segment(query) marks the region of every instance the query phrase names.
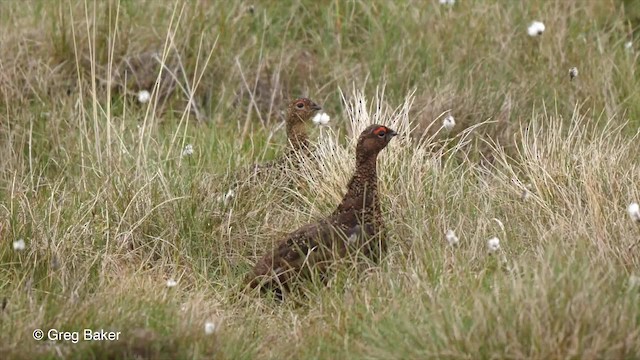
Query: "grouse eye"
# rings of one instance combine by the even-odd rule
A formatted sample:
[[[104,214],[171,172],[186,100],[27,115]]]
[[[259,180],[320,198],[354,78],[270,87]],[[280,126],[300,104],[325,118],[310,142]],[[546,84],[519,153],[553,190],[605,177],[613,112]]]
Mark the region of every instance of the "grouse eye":
[[[378,136],[382,138],[385,137],[386,134],[385,131],[379,131],[377,134]]]
[[[300,102],[299,101],[296,105],[297,108],[302,109],[304,107],[304,103]]]

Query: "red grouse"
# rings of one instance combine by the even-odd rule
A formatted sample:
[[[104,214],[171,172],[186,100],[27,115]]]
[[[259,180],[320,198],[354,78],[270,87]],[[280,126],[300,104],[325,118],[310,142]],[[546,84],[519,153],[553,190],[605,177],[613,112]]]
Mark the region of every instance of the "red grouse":
[[[298,98],[289,104],[288,109],[286,123],[286,130],[288,139],[294,151],[307,150],[309,145],[306,127],[316,112],[322,109],[321,107],[311,100],[307,98]]]
[[[288,107],[286,121],[286,127],[287,137],[291,147],[287,152],[284,157],[262,164],[257,164],[252,167],[252,172],[250,179],[256,180],[255,178],[267,173],[271,169],[275,167],[283,167],[287,161],[291,159],[297,154],[307,155],[309,151],[309,141],[306,127],[316,112],[322,109],[319,105],[307,98],[299,98],[292,101]]]
[[[348,185],[347,192],[339,206],[329,217],[314,223],[308,224],[289,234],[271,251],[261,258],[247,278],[248,285],[252,288],[260,288],[264,291],[273,291],[280,299],[296,278],[314,268],[322,274],[336,257],[344,257],[350,249],[361,252],[376,262],[386,250],[386,238],[377,189],[377,156],[397,133],[390,128],[380,125],[371,125],[362,132],[358,140],[356,151],[356,167],[355,172]]]

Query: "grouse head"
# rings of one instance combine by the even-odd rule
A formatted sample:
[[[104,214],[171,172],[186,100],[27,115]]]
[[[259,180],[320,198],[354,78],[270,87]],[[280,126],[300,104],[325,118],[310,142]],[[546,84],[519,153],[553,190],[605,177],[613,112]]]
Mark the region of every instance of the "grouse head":
[[[363,160],[372,156],[376,156],[381,150],[385,148],[392,138],[398,134],[395,131],[383,125],[373,124],[366,128],[361,134],[358,140],[356,151],[357,158]]]
[[[293,125],[296,123],[303,123],[311,119],[314,114],[318,111],[322,109],[321,107],[311,100],[307,98],[298,98],[290,103],[288,110],[288,114],[287,121],[289,125]]]

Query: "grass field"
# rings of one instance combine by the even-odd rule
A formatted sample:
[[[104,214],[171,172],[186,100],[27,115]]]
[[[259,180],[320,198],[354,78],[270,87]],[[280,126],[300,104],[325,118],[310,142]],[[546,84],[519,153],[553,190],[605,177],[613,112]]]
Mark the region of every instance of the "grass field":
[[[364,1],[129,1],[0,1],[0,359],[60,358],[381,359],[469,358],[598,359],[640,359],[640,239],[640,225],[629,218],[626,206],[640,199],[640,75],[637,71],[640,51],[640,0],[457,1],[452,7],[436,0]],[[354,263],[339,264],[326,287],[308,281],[284,303],[256,296],[239,296],[242,281],[258,257],[285,234],[332,211],[342,197],[354,163],[355,136],[371,122],[387,124],[402,133],[379,158],[382,206],[390,237],[391,250],[382,263],[362,273]],[[312,98],[331,116],[330,126],[311,129],[317,153],[298,170],[231,193],[229,186],[240,169],[279,156],[286,146],[282,114],[289,99],[302,95]],[[121,332],[118,341],[83,341],[83,329]],[[80,333],[79,341],[47,341],[48,329]],[[526,29],[533,20],[543,21],[546,29],[541,36],[529,36]],[[455,117],[456,126],[449,132],[441,124],[446,115]],[[486,242],[496,236],[501,249],[490,253]],[[444,235],[454,230],[460,243],[451,247]],[[33,340],[34,329],[44,329],[45,340]],[[142,90],[151,92],[150,102],[137,101]],[[579,75],[571,81],[569,68],[576,67]],[[194,153],[182,154],[189,144]]]

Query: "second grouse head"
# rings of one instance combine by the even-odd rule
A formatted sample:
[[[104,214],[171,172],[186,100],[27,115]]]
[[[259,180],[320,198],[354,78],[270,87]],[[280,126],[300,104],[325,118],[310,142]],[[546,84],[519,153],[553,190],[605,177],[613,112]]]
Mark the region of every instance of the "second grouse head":
[[[360,135],[356,149],[356,152],[359,157],[367,157],[371,155],[377,155],[381,150],[385,148],[392,138],[398,134],[392,129],[382,125],[374,124],[367,127]]]
[[[298,98],[291,102],[288,108],[288,122],[305,122],[311,119],[314,114],[323,108],[311,100],[307,98]]]

